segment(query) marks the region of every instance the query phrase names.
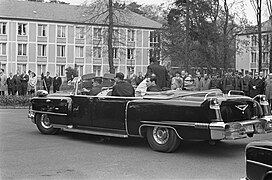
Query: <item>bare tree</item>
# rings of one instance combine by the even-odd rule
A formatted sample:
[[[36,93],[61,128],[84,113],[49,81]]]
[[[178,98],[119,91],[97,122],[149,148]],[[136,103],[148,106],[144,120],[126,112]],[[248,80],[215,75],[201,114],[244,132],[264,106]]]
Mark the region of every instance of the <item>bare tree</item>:
[[[269,18],[271,25],[272,28],[272,1],[270,0],[266,0],[267,8],[269,14]],[[270,57],[269,70],[271,74],[272,72],[272,32],[270,35],[270,51],[269,55],[270,53]]]
[[[261,22],[261,18],[262,8],[261,10],[262,4],[262,0],[251,0],[251,3],[253,7],[256,14],[258,27],[258,43],[259,55],[258,66],[258,70],[259,72],[262,71],[262,33],[261,29],[262,25]]]

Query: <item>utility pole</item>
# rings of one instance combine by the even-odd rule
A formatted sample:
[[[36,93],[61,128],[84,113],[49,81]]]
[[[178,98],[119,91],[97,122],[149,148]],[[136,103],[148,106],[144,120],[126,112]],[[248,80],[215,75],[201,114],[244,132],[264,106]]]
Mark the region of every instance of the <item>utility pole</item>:
[[[258,69],[260,73],[262,70],[262,39],[261,24],[261,12],[262,0],[257,0],[258,5],[257,6],[257,14],[258,30],[258,42],[259,54]]]

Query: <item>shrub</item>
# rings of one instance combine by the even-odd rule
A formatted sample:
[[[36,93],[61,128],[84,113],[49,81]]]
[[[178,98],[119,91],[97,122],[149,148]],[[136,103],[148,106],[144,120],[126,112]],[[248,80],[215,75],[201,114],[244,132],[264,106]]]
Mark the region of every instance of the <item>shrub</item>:
[[[31,96],[15,96],[9,95],[7,96],[1,96],[0,99],[0,106],[29,106],[30,104],[30,102]]]

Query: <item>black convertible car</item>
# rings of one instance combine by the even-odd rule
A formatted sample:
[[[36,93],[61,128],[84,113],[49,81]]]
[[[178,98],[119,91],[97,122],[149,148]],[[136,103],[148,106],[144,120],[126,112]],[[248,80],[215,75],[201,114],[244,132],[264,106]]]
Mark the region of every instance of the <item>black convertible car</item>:
[[[64,94],[60,93],[47,95],[47,93],[43,91],[38,92],[38,97],[32,98],[29,112],[29,116],[36,125],[40,132],[46,134],[54,134],[60,130],[80,133],[127,138],[131,136],[136,137],[146,137],[151,148],[156,151],[167,152],[172,152],[176,150],[182,140],[206,140],[213,143],[220,140],[237,139],[251,137],[255,134],[262,134],[271,132],[272,128],[272,119],[270,115],[264,113],[262,105],[258,101],[246,96],[240,95],[224,94],[219,90],[211,90],[198,92],[180,91],[166,91],[158,92],[141,97],[121,97],[109,96],[110,88],[96,96],[92,96],[82,93],[81,88],[82,79],[78,78],[75,82],[75,86],[74,91],[70,94]]]

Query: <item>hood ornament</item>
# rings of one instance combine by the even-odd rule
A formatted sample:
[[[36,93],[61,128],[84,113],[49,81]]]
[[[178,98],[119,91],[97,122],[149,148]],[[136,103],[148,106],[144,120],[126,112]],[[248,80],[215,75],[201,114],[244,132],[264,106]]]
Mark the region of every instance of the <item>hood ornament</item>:
[[[246,105],[235,105],[236,108],[242,111],[242,114],[246,113],[244,112],[248,106],[248,104]]]

